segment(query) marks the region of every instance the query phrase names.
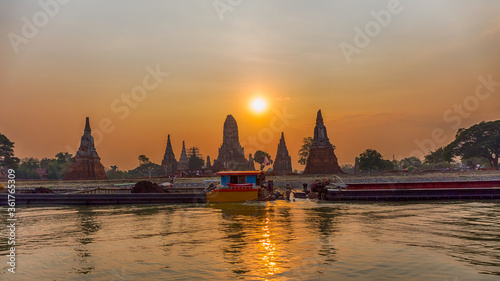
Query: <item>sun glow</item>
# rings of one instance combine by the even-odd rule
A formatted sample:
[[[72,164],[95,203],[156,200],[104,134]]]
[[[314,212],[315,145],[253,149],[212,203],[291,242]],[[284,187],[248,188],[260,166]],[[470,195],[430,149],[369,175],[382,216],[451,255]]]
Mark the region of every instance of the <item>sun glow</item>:
[[[260,97],[257,97],[252,100],[250,104],[250,108],[255,112],[257,113],[261,113],[266,110],[267,106],[267,101]]]

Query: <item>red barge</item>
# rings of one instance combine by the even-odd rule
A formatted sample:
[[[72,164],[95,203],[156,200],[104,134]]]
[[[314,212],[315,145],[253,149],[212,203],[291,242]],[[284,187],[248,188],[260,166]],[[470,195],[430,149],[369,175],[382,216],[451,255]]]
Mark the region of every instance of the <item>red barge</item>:
[[[433,200],[465,200],[470,199],[474,200],[495,199],[500,199],[500,180],[494,180],[490,181],[460,181],[438,182],[380,183],[369,183],[355,184],[331,183],[324,188],[322,199],[333,201],[410,201]]]

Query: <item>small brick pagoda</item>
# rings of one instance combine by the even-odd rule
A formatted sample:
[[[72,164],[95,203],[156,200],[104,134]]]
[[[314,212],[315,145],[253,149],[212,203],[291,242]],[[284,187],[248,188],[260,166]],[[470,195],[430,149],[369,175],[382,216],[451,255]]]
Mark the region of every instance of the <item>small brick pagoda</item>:
[[[185,171],[189,170],[189,160],[186,152],[185,145],[185,141],[183,141],[183,144],[181,153],[180,158],[177,164],[177,169],[180,171]]]
[[[321,110],[319,110],[317,114],[316,125],[314,129],[314,136],[307,160],[305,169],[303,174],[337,174],[344,173],[338,164],[337,158],[334,152],[334,148],[330,142],[327,133],[325,125],[324,126]]]
[[[274,161],[273,168],[273,172],[277,173],[278,174],[288,174],[292,173],[292,167],[291,158],[287,149],[287,148],[284,137],[284,133],[282,131],[280,142],[279,142],[277,150],[277,154]]]
[[[162,174],[166,176],[169,176],[174,175],[177,169],[177,163],[172,147],[170,139],[170,135],[168,135],[167,142],[167,144],[164,156],[161,164],[162,168]]]
[[[89,121],[89,117],[86,117],[86,123],[84,131],[84,135],[81,137],[81,141],[80,146],[77,152],[69,169],[64,178],[64,180],[106,180],[108,179],[103,165],[101,164],[100,159],[95,148],[94,143],[94,139],[91,134],[91,130]]]

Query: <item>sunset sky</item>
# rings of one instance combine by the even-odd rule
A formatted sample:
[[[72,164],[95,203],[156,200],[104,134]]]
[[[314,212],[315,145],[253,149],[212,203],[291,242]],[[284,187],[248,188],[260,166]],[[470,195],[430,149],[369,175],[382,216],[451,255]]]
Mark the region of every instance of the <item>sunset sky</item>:
[[[222,141],[223,121],[231,113],[238,123],[240,139],[247,156],[260,148],[275,156],[280,135],[283,130],[294,169],[302,170],[297,154],[303,138],[312,135],[317,111],[321,108],[329,136],[340,164],[352,164],[355,157],[368,148],[377,149],[387,159],[399,159],[413,155],[421,157],[429,150],[450,143],[459,127],[467,127],[478,122],[500,119],[500,1],[433,0],[423,1],[367,1],[223,0],[141,1],[42,0],[38,1],[0,1],[0,131],[15,143],[15,154],[19,157],[52,157],[60,151],[76,152],[85,124],[85,117],[89,115],[98,152],[105,166],[117,165],[121,169],[132,169],[138,165],[137,155],[146,154],[153,162],[160,163],[165,150],[167,135],[171,135],[175,156],[179,158],[183,139],[187,147],[198,146],[203,156],[215,159]],[[261,113],[252,109],[251,103],[257,96],[268,103]],[[357,51],[346,52],[345,46]]]

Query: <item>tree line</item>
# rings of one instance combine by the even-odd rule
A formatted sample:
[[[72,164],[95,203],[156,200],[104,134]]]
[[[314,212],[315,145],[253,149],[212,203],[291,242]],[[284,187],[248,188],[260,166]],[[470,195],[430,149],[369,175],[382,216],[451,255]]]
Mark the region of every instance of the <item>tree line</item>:
[[[385,160],[381,153],[374,149],[367,149],[359,155],[359,166],[343,165],[342,169],[346,172],[354,172],[355,168],[365,172],[377,172],[402,169],[410,171],[417,169],[437,169],[452,168],[458,165],[457,160],[470,167],[480,166],[498,170],[498,163],[500,151],[500,120],[495,121],[481,122],[468,128],[462,128],[458,130],[453,141],[449,144],[427,153],[423,160],[413,156],[398,160]],[[37,169],[46,169],[50,179],[63,179],[71,164],[73,156],[67,152],[59,152],[52,158],[45,158],[39,159],[32,157],[20,159],[14,155],[14,142],[10,141],[6,136],[0,133],[0,169],[12,168],[17,170],[16,176],[21,179],[40,179]],[[138,156],[139,164],[136,168],[126,171],[122,171],[115,164],[105,171],[110,179],[132,178],[150,176],[160,176],[162,172],[161,165],[154,163],[145,155]],[[204,167],[205,162],[197,147],[191,147],[189,151],[188,166],[191,171],[200,170]],[[299,158],[298,163],[305,166],[313,138],[308,137],[303,139],[303,143],[298,153]],[[259,150],[254,155],[254,161],[260,165],[260,170],[273,163],[271,157],[267,152]]]
[[[468,128],[462,128],[458,130],[455,136],[455,140],[447,145],[428,152],[423,161],[415,156],[411,156],[400,160],[392,160],[384,159],[381,153],[374,149],[367,149],[359,155],[359,160],[358,165],[343,165],[342,168],[345,172],[354,172],[354,169],[358,169],[363,172],[378,172],[394,170],[405,170],[412,171],[416,169],[447,169],[456,167],[460,164],[455,160],[459,160],[468,167],[484,167],[498,170],[498,163],[500,151],[500,120],[497,121],[481,122]],[[298,154],[299,158],[298,163],[302,165],[306,164],[313,138],[309,137],[303,139],[303,143]]]

